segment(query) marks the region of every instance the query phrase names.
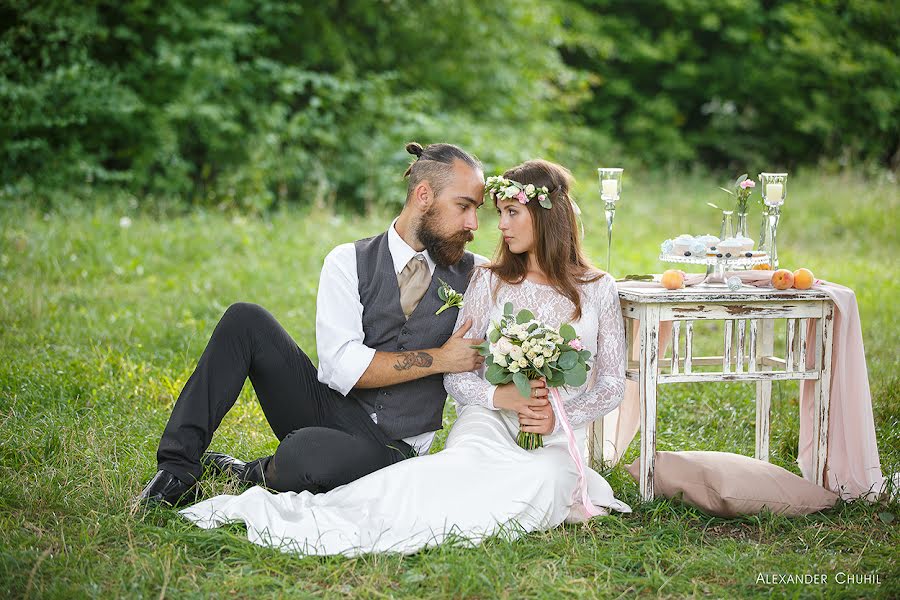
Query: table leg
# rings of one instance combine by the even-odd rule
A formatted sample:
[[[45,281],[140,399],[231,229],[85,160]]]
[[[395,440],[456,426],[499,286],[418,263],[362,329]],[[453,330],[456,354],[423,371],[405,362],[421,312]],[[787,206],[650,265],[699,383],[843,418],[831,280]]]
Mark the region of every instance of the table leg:
[[[640,343],[640,372],[639,391],[641,410],[641,418],[640,492],[642,500],[649,501],[654,499],[654,477],[656,442],[656,411],[659,345],[659,317],[660,313],[658,305],[647,305],[640,321],[639,335]]]
[[[769,461],[770,415],[772,384],[772,380],[761,380],[756,382],[756,442],[755,457],[760,460]],[[771,366],[763,365],[761,358],[771,356],[774,351],[774,319],[758,319],[758,348],[756,353],[759,358],[759,371],[771,370]]]
[[[830,393],[832,358],[834,306],[832,302],[823,302],[823,316],[818,327],[817,336],[821,342],[817,346],[818,355],[816,360],[819,377],[815,384],[815,417],[813,433],[813,453],[812,460],[816,485],[825,486],[825,471],[827,462],[828,446],[828,431],[830,407]]]

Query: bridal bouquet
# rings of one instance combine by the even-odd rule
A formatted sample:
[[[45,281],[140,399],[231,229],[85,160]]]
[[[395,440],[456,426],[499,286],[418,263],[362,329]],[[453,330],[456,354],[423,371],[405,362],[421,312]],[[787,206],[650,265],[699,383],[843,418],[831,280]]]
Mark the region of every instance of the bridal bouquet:
[[[531,397],[530,380],[545,378],[548,387],[580,386],[585,383],[589,367],[586,362],[592,354],[585,349],[571,324],[563,324],[557,331],[536,320],[532,312],[524,308],[513,316],[513,304],[508,302],[499,323],[493,323],[487,341],[476,347],[485,358],[486,378],[491,384],[500,385],[512,382],[524,397]],[[520,431],[517,440],[519,446],[526,449],[532,449],[543,446],[542,435]]]

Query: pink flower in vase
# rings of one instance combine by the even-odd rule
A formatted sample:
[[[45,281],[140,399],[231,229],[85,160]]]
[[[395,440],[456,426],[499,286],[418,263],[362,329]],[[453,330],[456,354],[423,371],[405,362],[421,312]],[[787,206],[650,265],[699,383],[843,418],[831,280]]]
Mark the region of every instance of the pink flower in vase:
[[[755,187],[755,183],[754,181],[750,179],[746,179],[739,184],[740,188],[743,189],[753,188]]]

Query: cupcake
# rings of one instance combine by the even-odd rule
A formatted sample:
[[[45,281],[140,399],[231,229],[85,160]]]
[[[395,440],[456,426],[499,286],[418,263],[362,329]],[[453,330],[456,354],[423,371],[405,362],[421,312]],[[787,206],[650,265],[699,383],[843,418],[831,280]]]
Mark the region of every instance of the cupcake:
[[[696,239],[693,242],[690,247],[691,256],[700,257],[702,258],[706,256],[707,252],[707,246],[702,240],[694,238]]]
[[[722,240],[716,245],[717,252],[725,256],[729,254],[733,257],[738,256],[741,252],[744,244],[736,238],[730,237]]]
[[[720,241],[718,237],[710,234],[705,234],[697,237],[696,239],[701,241],[706,245],[707,251],[715,247]]]
[[[685,251],[690,251],[692,245],[695,241],[694,237],[683,233],[673,240],[673,253],[677,255],[684,255]]]
[[[750,238],[746,237],[738,237],[734,239],[741,245],[740,252],[742,253],[752,251],[755,244],[754,240]]]

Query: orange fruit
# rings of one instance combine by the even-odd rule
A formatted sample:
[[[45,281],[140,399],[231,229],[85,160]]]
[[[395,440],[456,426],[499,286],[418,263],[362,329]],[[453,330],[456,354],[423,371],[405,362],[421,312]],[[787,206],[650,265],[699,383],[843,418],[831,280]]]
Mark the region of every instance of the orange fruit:
[[[661,283],[667,289],[671,290],[683,288],[685,275],[683,271],[679,270],[667,270],[662,274]]]
[[[805,290],[811,288],[815,280],[813,273],[808,269],[802,268],[793,272],[793,287],[796,289]]]

